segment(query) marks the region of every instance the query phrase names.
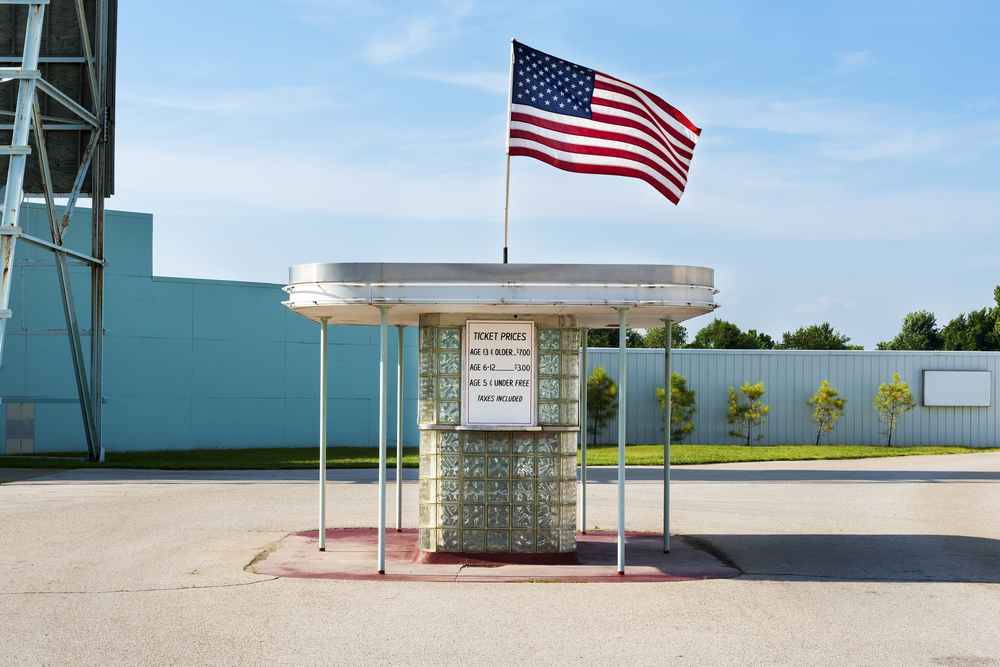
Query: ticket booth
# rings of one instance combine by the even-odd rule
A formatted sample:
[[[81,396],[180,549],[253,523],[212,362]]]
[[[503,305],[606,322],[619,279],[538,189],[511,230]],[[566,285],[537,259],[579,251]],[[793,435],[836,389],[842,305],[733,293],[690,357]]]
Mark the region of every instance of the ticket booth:
[[[288,308],[323,325],[368,325],[381,327],[383,388],[380,441],[384,461],[388,327],[418,326],[418,427],[420,435],[419,548],[424,553],[519,555],[574,558],[578,520],[577,446],[583,417],[581,403],[587,372],[581,365],[581,334],[588,328],[620,327],[647,328],[674,324],[715,310],[714,272],[709,268],[665,265],[373,264],[309,264],[290,267]],[[384,531],[384,463],[380,476],[380,531]]]

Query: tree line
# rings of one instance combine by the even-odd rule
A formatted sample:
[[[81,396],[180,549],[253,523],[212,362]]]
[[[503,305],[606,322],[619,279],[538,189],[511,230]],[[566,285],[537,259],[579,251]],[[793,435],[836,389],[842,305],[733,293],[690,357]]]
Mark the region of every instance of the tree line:
[[[938,327],[934,313],[923,310],[910,313],[903,318],[899,333],[891,340],[878,342],[877,350],[956,351],[1000,351],[1000,285],[994,289],[994,305],[959,315],[942,327]],[[767,334],[751,329],[744,332],[735,324],[716,318],[696,333],[692,340],[688,341],[688,330],[682,325],[674,324],[671,331],[672,348],[697,349],[802,350],[862,350],[863,346],[850,344],[850,338],[835,330],[829,322],[802,327],[793,332],[784,332],[779,342]],[[643,332],[631,329],[626,330],[626,346],[630,348],[663,348],[665,340],[664,328],[651,328]],[[615,328],[588,330],[588,347],[619,347],[619,331]]]

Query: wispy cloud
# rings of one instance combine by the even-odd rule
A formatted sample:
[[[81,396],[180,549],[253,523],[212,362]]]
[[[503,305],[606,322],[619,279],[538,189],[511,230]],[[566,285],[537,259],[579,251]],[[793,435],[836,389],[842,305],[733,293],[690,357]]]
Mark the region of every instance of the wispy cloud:
[[[500,94],[507,94],[509,87],[509,72],[488,72],[446,73],[422,71],[413,73],[413,75],[431,80],[473,87],[493,93]]]
[[[365,51],[367,59],[377,64],[385,64],[399,61],[413,54],[421,52],[427,49],[433,44],[438,23],[434,20],[418,19],[409,23],[404,33],[372,42]]]
[[[331,107],[326,89],[319,86],[284,86],[258,90],[236,92],[226,91],[203,94],[193,94],[189,91],[172,91],[167,94],[145,95],[126,92],[118,94],[120,98],[139,105],[156,108],[222,114],[236,113],[242,115],[265,116],[287,114],[293,112],[313,111]]]
[[[843,54],[840,58],[838,67],[836,73],[846,73],[860,70],[872,66],[875,62],[867,50]]]
[[[728,128],[796,136],[802,142],[797,151],[853,163],[880,160],[906,160],[935,156],[941,164],[968,161],[996,149],[1000,143],[999,121],[970,114],[965,116],[949,111],[937,113],[918,113],[908,109],[885,104],[860,103],[849,99],[827,98],[722,98],[701,95],[693,104],[681,107],[706,130],[702,138],[709,138]]]
[[[446,2],[437,10],[426,11],[416,16],[407,16],[402,18],[403,28],[389,35],[378,38],[370,42],[365,52],[366,59],[376,64],[387,64],[402,61],[413,55],[430,49],[441,39],[455,29],[460,21],[472,9],[474,2]]]

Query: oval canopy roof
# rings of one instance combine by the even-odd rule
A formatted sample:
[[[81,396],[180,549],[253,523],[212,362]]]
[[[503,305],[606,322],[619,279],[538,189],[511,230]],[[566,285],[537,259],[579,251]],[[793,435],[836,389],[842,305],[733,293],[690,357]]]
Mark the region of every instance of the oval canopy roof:
[[[618,308],[628,308],[627,320],[630,327],[645,328],[662,326],[666,318],[676,323],[714,311],[719,305],[714,303],[714,271],[710,268],[669,265],[492,264],[345,263],[321,263],[292,266],[289,271],[288,300],[284,302],[291,310],[317,322],[326,317],[330,324],[379,326],[380,318],[379,306],[389,306],[389,325],[417,326],[421,313],[536,314],[578,315],[581,328],[618,327]]]

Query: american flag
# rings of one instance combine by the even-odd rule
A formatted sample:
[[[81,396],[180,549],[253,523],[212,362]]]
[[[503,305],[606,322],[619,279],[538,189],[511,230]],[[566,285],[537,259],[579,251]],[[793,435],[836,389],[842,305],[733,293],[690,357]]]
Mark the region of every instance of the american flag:
[[[508,154],[533,157],[561,169],[574,172],[618,175],[639,178],[650,184],[676,205],[684,191],[693,151],[701,132],[686,116],[657,96],[616,78],[554,57],[514,41],[513,52],[508,148]]]

